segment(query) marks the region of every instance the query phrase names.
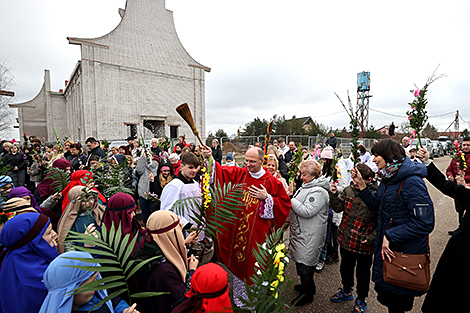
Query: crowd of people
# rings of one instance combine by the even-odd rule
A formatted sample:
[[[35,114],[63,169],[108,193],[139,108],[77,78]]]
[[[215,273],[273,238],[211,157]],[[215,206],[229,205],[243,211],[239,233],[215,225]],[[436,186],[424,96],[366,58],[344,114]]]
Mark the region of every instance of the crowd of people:
[[[341,288],[330,299],[335,303],[354,300],[353,313],[366,312],[371,278],[379,301],[391,312],[411,311],[415,298],[426,293],[387,282],[384,278],[383,263],[396,258],[395,251],[412,254],[429,254],[428,237],[435,225],[434,207],[424,181],[425,177],[441,191],[455,199],[460,226],[449,233],[452,237],[438,265],[422,310],[433,313],[436,306],[446,310],[453,306],[439,299],[440,293],[451,294],[460,290],[454,286],[445,290],[440,283],[448,280],[448,262],[458,253],[469,254],[467,246],[468,219],[464,213],[467,209],[465,182],[470,180],[470,170],[463,171],[452,161],[445,176],[429,161],[426,150],[413,151],[412,159],[406,144],[388,138],[376,142],[369,151],[361,144],[358,158],[339,156],[336,139],[333,132],[319,154],[306,148],[298,154],[296,143],[277,138],[265,149],[258,143],[248,149],[243,160],[232,151],[224,151],[215,138],[210,147],[186,142],[183,135],[173,148],[169,149],[162,138],[153,138],[149,146],[130,136],[126,146],[110,146],[106,152],[97,139],[89,137],[84,146],[71,140],[53,145],[45,144],[36,137],[29,137],[25,143],[2,141],[1,203],[0,244],[0,312],[85,312],[95,307],[92,312],[232,312],[232,305],[244,307],[243,299],[248,300],[245,282],[249,283],[256,270],[254,252],[272,230],[288,225],[290,255],[300,282],[293,288],[298,292],[291,305],[302,306],[312,302],[316,289],[314,274],[321,273],[325,265],[340,261]],[[122,236],[129,235],[131,239],[124,241],[134,260],[157,258],[136,272],[129,288],[137,292],[166,292],[164,295],[142,298],[133,303],[128,299],[118,297],[96,306],[114,290],[101,290],[71,294],[71,290],[107,276],[99,270],[100,264],[76,260],[93,258],[92,254],[77,250],[76,244],[67,240],[70,231],[92,235],[104,227],[108,230],[116,224],[121,224]],[[204,174],[209,174],[211,184],[241,184],[245,190],[238,209],[231,212],[237,217],[231,223],[225,222],[213,238],[195,228],[197,215],[190,204],[181,211],[172,211],[174,204],[181,200],[201,198]],[[123,168],[119,184],[130,192],[109,193],[113,183],[98,180],[119,165]],[[191,244],[199,243],[214,247],[214,258],[205,264],[189,252]],[[56,173],[68,173],[70,177],[66,185],[59,187]],[[233,285],[229,288],[226,271],[214,262],[223,263],[233,275]],[[462,145],[465,155],[470,159],[470,138],[465,138]],[[96,266],[94,272],[66,266]],[[289,171],[299,161],[293,176]],[[355,277],[357,297],[353,292]],[[233,301],[228,296],[232,287]]]

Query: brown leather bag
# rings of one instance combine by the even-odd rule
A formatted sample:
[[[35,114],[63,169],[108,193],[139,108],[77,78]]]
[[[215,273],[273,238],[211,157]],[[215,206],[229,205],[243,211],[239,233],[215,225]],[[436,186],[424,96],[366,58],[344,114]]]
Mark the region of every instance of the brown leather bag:
[[[384,258],[383,263],[383,270],[384,280],[389,283],[410,289],[422,291],[426,291],[429,289],[430,279],[430,260],[429,253],[423,254],[406,254],[399,252],[393,251],[396,257],[390,262]],[[393,221],[393,217],[403,184],[402,180],[395,205],[388,228],[389,228]],[[429,235],[428,237],[428,252],[429,250]]]

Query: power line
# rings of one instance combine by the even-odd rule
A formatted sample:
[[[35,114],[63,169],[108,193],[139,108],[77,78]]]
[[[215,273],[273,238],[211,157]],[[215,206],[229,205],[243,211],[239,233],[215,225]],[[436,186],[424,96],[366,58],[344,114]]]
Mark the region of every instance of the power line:
[[[407,116],[403,116],[390,113],[381,111],[371,108],[368,108],[371,110],[382,114],[389,115],[395,117],[403,118],[407,118]]]

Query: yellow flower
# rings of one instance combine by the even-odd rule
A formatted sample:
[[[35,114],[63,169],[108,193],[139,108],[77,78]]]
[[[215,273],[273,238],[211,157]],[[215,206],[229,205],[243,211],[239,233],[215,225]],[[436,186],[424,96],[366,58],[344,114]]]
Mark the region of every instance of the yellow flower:
[[[278,275],[276,276],[278,280],[282,283],[284,280],[284,276],[282,275]]]
[[[275,249],[278,253],[279,252],[285,249],[286,248],[284,243],[280,243],[282,244],[277,245]]]
[[[274,296],[277,300],[278,297],[278,292],[276,292]]]
[[[272,282],[271,285],[273,288],[277,288],[279,284],[279,280],[276,280]]]
[[[279,265],[279,272],[281,272],[282,271],[283,273],[284,269],[284,263],[280,262]]]

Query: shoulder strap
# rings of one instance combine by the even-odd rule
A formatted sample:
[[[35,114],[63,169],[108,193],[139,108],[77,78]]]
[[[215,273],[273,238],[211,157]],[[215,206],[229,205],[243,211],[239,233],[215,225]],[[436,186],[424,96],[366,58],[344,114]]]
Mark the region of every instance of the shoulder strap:
[[[399,188],[397,197],[392,214],[390,218],[389,224],[387,228],[388,229],[389,229],[393,221],[393,216],[396,209],[399,198],[404,181],[404,178],[401,183]]]

